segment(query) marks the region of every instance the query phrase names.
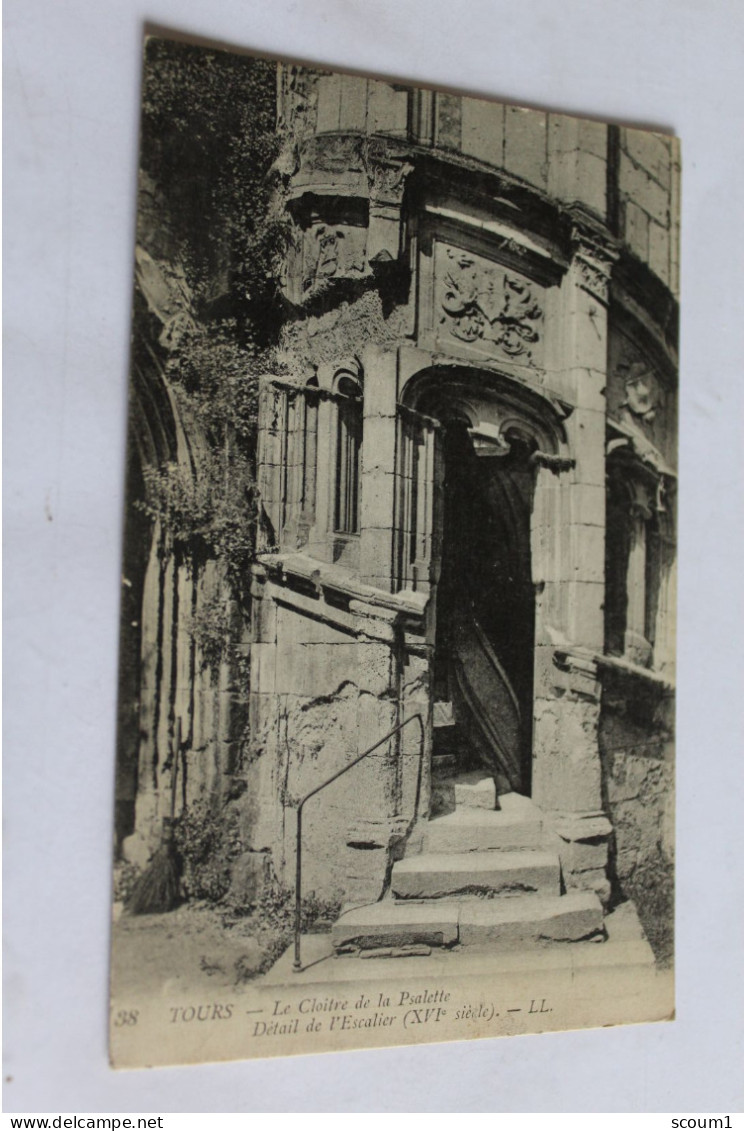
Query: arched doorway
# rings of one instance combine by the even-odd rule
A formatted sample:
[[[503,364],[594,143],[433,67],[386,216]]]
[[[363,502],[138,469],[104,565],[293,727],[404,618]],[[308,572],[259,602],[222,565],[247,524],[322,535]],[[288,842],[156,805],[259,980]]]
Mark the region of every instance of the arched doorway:
[[[557,445],[548,428],[542,424],[536,397],[510,386],[506,378],[460,367],[438,367],[416,376],[406,388],[408,405],[439,421],[439,502],[437,514],[439,556],[434,570],[436,619],[432,680],[434,707],[433,773],[471,770],[486,765],[495,779],[497,793],[531,793],[535,634],[535,590],[532,565],[532,515],[539,454],[554,453]]]

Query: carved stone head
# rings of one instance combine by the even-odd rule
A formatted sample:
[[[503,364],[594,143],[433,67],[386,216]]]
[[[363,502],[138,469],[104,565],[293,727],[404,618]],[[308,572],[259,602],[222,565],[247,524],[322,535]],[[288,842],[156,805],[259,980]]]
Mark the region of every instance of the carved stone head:
[[[625,388],[626,398],[624,404],[632,414],[649,423],[654,420],[659,400],[659,392],[657,379],[644,362],[636,361],[629,366],[625,379]]]

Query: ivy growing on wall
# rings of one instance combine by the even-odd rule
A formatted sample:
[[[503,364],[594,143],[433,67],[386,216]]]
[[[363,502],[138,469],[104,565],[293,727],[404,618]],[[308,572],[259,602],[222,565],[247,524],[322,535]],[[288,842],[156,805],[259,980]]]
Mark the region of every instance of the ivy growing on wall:
[[[277,155],[275,63],[174,41],[149,38],[144,56],[138,223],[139,265],[144,264],[143,302],[135,306],[135,352],[145,344],[161,366],[189,440],[190,465],[174,461],[144,468],[145,497],[137,505],[160,524],[173,545],[219,563],[238,600],[243,601],[253,553],[256,510],[255,455],[259,374],[273,368],[273,347],[280,321],[281,301],[275,281],[287,238],[285,222],[272,204],[275,185],[271,168]]]

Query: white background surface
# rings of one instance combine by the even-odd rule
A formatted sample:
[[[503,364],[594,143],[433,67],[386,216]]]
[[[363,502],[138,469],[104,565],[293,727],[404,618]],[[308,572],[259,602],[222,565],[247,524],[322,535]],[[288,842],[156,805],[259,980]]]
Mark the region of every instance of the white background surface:
[[[744,10],[738,0],[449,0],[149,0],[5,0],[5,927],[6,1111],[485,1112],[742,1111],[744,1034],[742,694],[741,634],[742,402],[744,346],[740,273],[744,240]],[[141,35],[144,20],[258,50],[496,95],[505,100],[672,129],[683,139],[683,250],[679,731],[678,1020],[674,1024],[181,1069],[113,1073],[106,1062],[107,964],[121,520]]]

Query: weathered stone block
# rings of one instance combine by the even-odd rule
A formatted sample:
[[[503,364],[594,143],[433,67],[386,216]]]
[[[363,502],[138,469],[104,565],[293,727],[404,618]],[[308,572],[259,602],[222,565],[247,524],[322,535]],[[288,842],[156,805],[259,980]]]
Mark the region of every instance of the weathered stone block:
[[[603,582],[578,581],[566,583],[569,612],[569,637],[576,643],[591,650],[601,650],[604,642],[604,595],[605,591]]]
[[[543,700],[537,702],[535,708],[533,777],[533,796],[537,804],[545,809],[598,811],[602,806],[600,760],[597,751],[597,729],[598,707],[596,703],[562,698],[552,702]]]
[[[561,155],[575,152],[579,146],[579,119],[568,116],[552,113],[548,115],[547,135],[548,155],[550,160],[551,170],[555,160]],[[550,191],[555,191],[551,181],[549,185]]]
[[[389,524],[387,529],[379,528],[365,528],[362,533],[360,562],[361,568],[361,579],[367,584],[389,590],[392,566],[392,530]]]
[[[362,457],[362,472],[365,476],[372,472],[380,471],[391,472],[395,465],[396,425],[395,416],[368,415],[364,419],[364,439]]]
[[[429,367],[433,364],[435,355],[431,352],[412,345],[403,345],[398,348],[397,398],[403,398],[407,382],[415,375],[424,369]]]
[[[500,167],[503,163],[504,104],[464,97],[461,100],[462,126],[462,153]]]
[[[373,643],[359,642],[358,647],[358,663],[356,672],[359,688],[376,696],[382,696],[387,694],[391,691],[393,678],[392,663],[392,654],[390,649],[385,643]]]
[[[341,84],[342,75],[337,74],[320,75],[317,81],[317,111],[316,128],[319,133],[338,131],[340,123]]]
[[[601,158],[606,159],[607,153],[607,127],[605,123],[582,119],[577,119],[578,147],[583,151]]]
[[[276,686],[275,676],[276,672],[276,645],[272,643],[255,643],[251,649],[251,689],[260,694],[274,693]]]
[[[573,197],[601,216],[605,216],[607,201],[607,166],[605,154],[599,155],[579,150],[576,155],[575,166],[575,191]]]
[[[559,864],[557,855],[534,849],[523,851],[513,849],[508,852],[462,852],[450,854],[426,854],[405,859],[394,864],[390,888],[397,899],[441,898],[450,895],[476,893],[532,893],[559,894]]]
[[[670,252],[671,234],[669,230],[656,223],[651,222],[649,228],[649,256],[648,261],[651,268],[662,281],[668,285],[670,278]]]
[[[392,206],[378,205],[371,203],[370,207],[367,246],[367,253],[370,264],[389,262],[398,258],[400,252],[401,230],[400,212]]]
[[[524,848],[540,846],[542,839],[542,817],[528,799],[521,799],[527,804],[513,807],[505,805],[507,798],[502,798],[502,810],[496,811],[463,808],[431,820],[425,828],[425,851],[438,854]]]
[[[375,345],[365,345],[360,355],[365,375],[364,404],[365,421],[376,417],[395,418],[397,402],[396,394],[397,362],[396,353],[390,349]]]
[[[470,774],[464,774],[452,781],[455,805],[462,807],[495,810],[496,794],[494,781],[492,777],[476,771]]]
[[[576,841],[568,842],[561,840],[559,850],[561,864],[565,871],[571,873],[594,871],[606,868],[608,857],[608,845],[606,840],[584,841],[586,842]]]
[[[669,188],[671,180],[671,162],[670,139],[660,135],[645,131],[628,128],[623,130],[622,143],[629,156],[665,188]]]
[[[395,475],[376,469],[363,471],[362,478],[361,520],[363,530],[376,529],[389,531],[393,522],[395,486]]]
[[[360,640],[371,640],[383,642],[389,646],[393,644],[395,639],[395,631],[394,624],[384,616],[379,614],[383,611],[379,608],[373,608],[362,603],[351,601],[350,608],[357,613],[356,626]]]
[[[576,409],[567,423],[567,430],[570,435],[573,453],[576,459],[575,482],[605,487],[605,454],[604,445],[605,417],[604,413],[583,407]]]
[[[380,80],[368,80],[368,132],[373,133],[381,133],[405,136],[407,131],[408,115],[408,95],[406,89],[396,88],[391,84]]]
[[[531,531],[531,545],[533,564],[532,576],[535,583],[559,583],[563,580],[562,573],[563,562],[567,559],[567,554],[561,554],[562,544],[568,542],[568,533],[566,529],[548,521],[548,522],[533,523]]]
[[[555,649],[553,644],[543,643],[538,643],[535,648],[533,673],[534,677],[534,693],[535,701],[545,699],[550,700],[556,698],[556,687],[562,687],[559,670],[554,663]]]
[[[570,495],[570,513],[572,522],[581,525],[596,526],[604,529],[605,523],[605,487],[598,485],[580,483],[573,486]]]
[[[662,225],[668,225],[669,201],[668,191],[628,157],[625,153],[621,152],[619,166],[619,184],[621,194],[626,195],[652,218]]]
[[[370,906],[353,909],[342,914],[333,927],[332,933],[334,945],[337,949],[343,946],[403,946],[415,943],[434,945],[450,945],[458,939],[458,905],[439,902],[435,905],[399,905],[390,900],[384,900]]]
[[[586,582],[603,583],[605,572],[605,536],[604,527],[599,525],[588,525],[584,523],[570,526],[570,567],[569,578],[578,582]]]
[[[277,692],[303,696],[319,696],[331,694],[343,684],[354,678],[358,653],[356,643],[320,644],[303,644],[281,642],[278,649],[276,673],[276,688]]]
[[[602,931],[603,913],[601,904],[592,892],[572,892],[562,896],[542,896],[514,897],[507,900],[480,901],[462,905],[460,913],[459,936],[461,944],[513,944],[544,939],[554,941],[576,941],[596,935]]]
[[[436,124],[435,133],[436,144],[443,147],[457,150],[461,148],[461,100],[459,96],[438,92],[435,97]]]
[[[649,251],[649,229],[650,219],[647,213],[635,202],[627,200],[624,207],[624,232],[625,238],[630,248],[643,262],[647,262]]]
[[[367,747],[394,727],[396,719],[395,704],[388,700],[379,700],[375,695],[363,694],[359,699],[357,710],[361,748]]]
[[[590,869],[574,872],[564,868],[563,873],[564,882],[567,892],[592,892],[600,901],[604,907],[608,906],[611,895],[611,885],[604,868]]]
[[[352,132],[365,132],[367,112],[367,78],[353,75],[341,75],[340,107],[339,111],[340,129]]]
[[[547,638],[551,640],[556,633],[563,640],[568,640],[569,622],[568,599],[565,584],[559,579],[553,579],[542,581],[538,574],[535,580],[540,582],[536,592],[536,602],[537,620]]]
[[[543,189],[547,187],[547,115],[522,108],[506,106],[505,111],[505,124],[504,165],[508,171]]]
[[[342,631],[338,624],[323,619],[324,615],[334,615],[335,611],[328,608],[322,601],[314,602],[317,607],[317,615],[313,616],[304,615],[299,609],[291,614],[294,618],[297,644],[323,644],[327,645],[346,644],[351,643],[354,639],[354,634],[347,631]]]
[[[258,643],[270,643],[276,641],[276,606],[273,602],[262,595],[254,597],[252,610],[253,622],[253,640]],[[261,586],[261,591],[265,587]]]

